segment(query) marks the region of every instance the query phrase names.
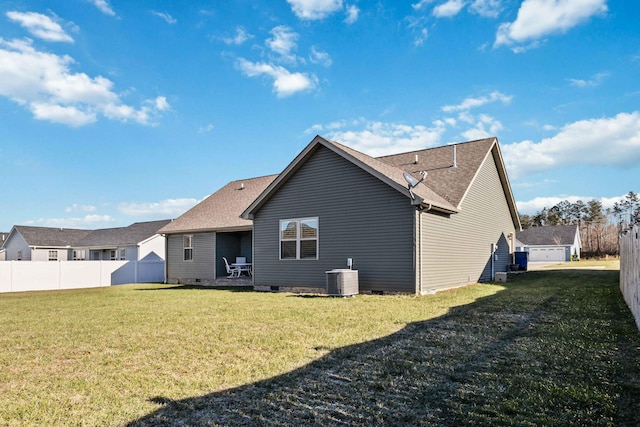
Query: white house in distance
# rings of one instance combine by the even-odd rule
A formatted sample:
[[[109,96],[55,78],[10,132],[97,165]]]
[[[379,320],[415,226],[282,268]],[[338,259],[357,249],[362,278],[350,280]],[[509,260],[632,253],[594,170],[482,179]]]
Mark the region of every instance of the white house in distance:
[[[516,233],[516,247],[517,251],[521,251],[528,252],[528,262],[565,262],[574,259],[579,259],[582,247],[578,225],[558,225],[556,226],[545,226],[531,227]]]
[[[5,261],[72,261],[95,260],[125,260],[164,259],[164,237],[156,232],[162,227],[170,222],[170,220],[155,221],[135,223],[127,227],[90,230],[29,226],[14,226],[6,239],[3,247],[5,251]]]

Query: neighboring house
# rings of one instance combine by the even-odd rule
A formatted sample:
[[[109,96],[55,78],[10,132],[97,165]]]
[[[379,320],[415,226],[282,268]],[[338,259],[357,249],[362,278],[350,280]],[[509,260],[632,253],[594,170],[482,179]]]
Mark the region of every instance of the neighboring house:
[[[170,220],[157,220],[159,221],[139,222],[126,227],[101,229],[93,231],[73,244],[72,259],[78,260],[82,259],[99,260],[160,260],[165,258],[165,240],[158,230],[172,221]]]
[[[8,236],[4,246],[6,253],[6,260],[43,261],[102,260],[140,260],[150,256],[155,259],[164,259],[164,238],[158,234],[158,229],[170,222],[170,220],[145,222],[135,223],[127,227],[93,230],[72,229],[30,226],[14,226]]]
[[[516,234],[517,241],[516,245],[518,251],[523,251],[528,252],[528,262],[548,261],[559,262],[571,261],[572,257],[579,259],[582,247],[578,225],[559,225],[557,226],[544,226],[532,227],[521,231]]]
[[[290,288],[311,288],[322,292],[326,285],[326,271],[345,267],[349,258],[358,271],[360,292],[398,292],[424,294],[442,288],[492,280],[495,273],[507,271],[515,244],[515,232],[521,229],[517,210],[497,140],[492,138],[400,154],[374,158],[318,135],[251,204],[241,216],[253,222],[253,285],[258,290],[282,290]],[[403,172],[408,172],[416,184],[410,192]],[[424,181],[418,183],[424,170],[428,173]]]
[[[28,226],[18,226],[13,227],[9,234],[5,243],[6,257],[6,261],[63,261],[72,260],[72,245],[84,237],[92,231],[88,230],[46,227]]]
[[[167,251],[166,262],[166,279],[168,283],[207,283],[219,278],[228,276],[223,259],[225,256],[231,264],[239,256],[245,257],[248,263],[252,258],[252,222],[239,216],[261,192],[275,179],[276,175],[262,177],[232,181],[179,217],[159,230],[166,238]]]
[[[9,233],[7,232],[0,232],[0,261],[3,260],[5,260],[5,253],[4,244],[7,238]]]

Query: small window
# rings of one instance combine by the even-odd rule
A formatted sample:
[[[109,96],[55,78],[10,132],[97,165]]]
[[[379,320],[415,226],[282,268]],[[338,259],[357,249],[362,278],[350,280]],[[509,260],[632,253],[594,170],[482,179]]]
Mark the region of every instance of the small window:
[[[122,260],[126,260],[126,248],[125,250],[124,248],[119,250],[119,259]]]
[[[184,235],[183,238],[183,256],[184,261],[192,261],[193,259],[193,235]]]
[[[20,260],[22,260],[22,250],[18,250],[17,253],[17,258],[18,262]]]
[[[58,261],[58,251],[56,250],[49,250],[48,253],[48,260],[51,261]]]
[[[85,260],[86,258],[86,254],[85,250],[73,250],[73,260]]]
[[[318,259],[318,239],[319,221],[317,217],[314,218],[280,220],[280,259]]]
[[[111,250],[109,251],[110,255],[110,260],[116,260],[116,250]]]

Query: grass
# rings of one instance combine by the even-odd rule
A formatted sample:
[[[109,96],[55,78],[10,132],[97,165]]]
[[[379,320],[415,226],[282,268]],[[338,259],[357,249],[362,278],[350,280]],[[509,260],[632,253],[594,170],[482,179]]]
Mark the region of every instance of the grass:
[[[620,295],[615,270],[536,271],[511,277],[506,285],[483,284],[428,296],[361,296],[345,299],[155,285],[132,285],[98,289],[0,295],[0,425],[306,425],[310,424],[463,425],[639,425],[640,415],[635,407],[640,399],[640,334]]]

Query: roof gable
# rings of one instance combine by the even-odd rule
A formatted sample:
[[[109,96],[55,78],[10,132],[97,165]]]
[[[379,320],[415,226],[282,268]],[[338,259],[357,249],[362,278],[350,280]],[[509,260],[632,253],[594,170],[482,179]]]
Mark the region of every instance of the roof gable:
[[[502,184],[516,229],[520,228],[519,219],[496,139],[492,138],[464,143],[456,144],[456,168],[452,167],[453,157],[453,148],[449,146],[428,149],[375,158],[317,135],[307,146],[242,214],[243,218],[252,218],[253,213],[259,209],[320,146],[326,147],[386,183],[412,200],[411,204],[424,206],[447,213],[458,212],[462,201],[484,161],[493,153],[493,158],[497,163]],[[408,172],[417,178],[424,169],[428,172],[427,178],[412,189],[413,196],[409,193],[403,173]]]
[[[182,215],[162,228],[159,232],[166,234],[205,231],[228,230],[250,230],[252,226],[252,221],[240,217],[242,213],[260,193],[268,187],[278,175],[271,175],[262,177],[232,181],[211,195]]]
[[[408,172],[417,178],[422,170],[428,173],[425,184],[453,205],[459,208],[465,194],[483,162],[496,142],[495,137],[481,140],[450,145],[380,157],[379,160]]]
[[[578,225],[559,225],[557,226],[541,226],[533,227],[517,232],[516,235],[517,240],[526,245],[547,245],[551,246],[556,245],[573,245],[576,240],[576,235],[578,232]]]

